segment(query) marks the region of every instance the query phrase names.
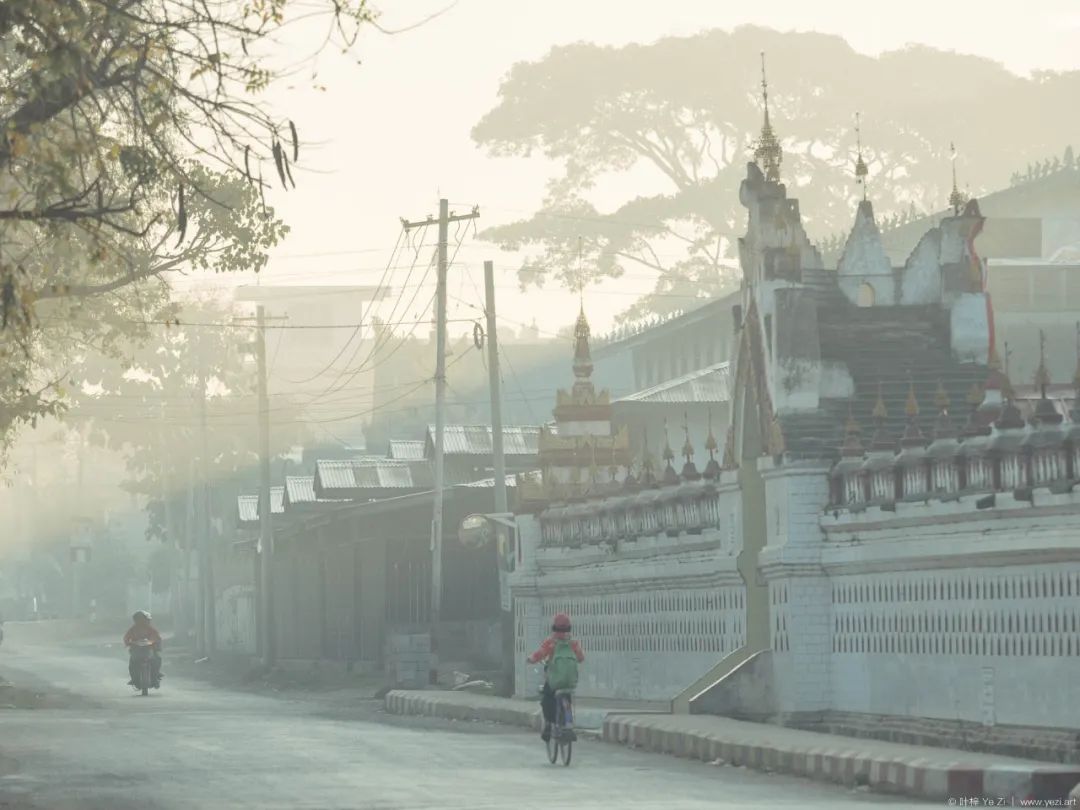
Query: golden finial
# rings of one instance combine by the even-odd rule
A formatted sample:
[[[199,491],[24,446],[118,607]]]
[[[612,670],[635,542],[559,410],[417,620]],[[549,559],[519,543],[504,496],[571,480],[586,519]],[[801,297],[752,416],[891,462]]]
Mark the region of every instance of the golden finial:
[[[754,152],[755,159],[764,173],[767,180],[771,182],[780,182],[780,167],[782,160],[782,150],[771,125],[769,113],[767,80],[765,64],[765,53],[761,51],[761,61],[762,79],[761,83],[764,114],[764,118],[760,137]]]
[[[1042,398],[1046,399],[1047,388],[1051,383],[1051,379],[1045,361],[1045,346],[1046,342],[1044,330],[1039,330],[1040,359],[1038,367],[1035,373],[1034,384],[1039,388]]]
[[[842,450],[846,456],[856,456],[862,454],[861,433],[861,428],[854,416],[853,403],[849,401],[848,417],[845,426],[845,435]]]
[[[985,394],[982,387],[977,383],[973,383],[967,397],[967,403],[973,409],[978,407],[983,401]]]
[[[664,439],[665,443],[663,451],[663,459],[669,463],[676,457],[670,445],[667,422],[665,418],[664,427]]]
[[[954,143],[950,142],[950,147],[952,167],[952,190],[949,197],[949,203],[953,208],[955,215],[959,215],[961,206],[965,203],[965,196],[959,191],[957,183],[956,165],[957,153]]]
[[[704,448],[709,452],[711,461],[714,457],[715,452],[718,448],[718,444],[713,431],[712,423],[711,408],[708,412],[708,433]],[[1078,326],[1078,336],[1080,336],[1080,326]],[[1080,375],[1080,365],[1078,365],[1078,375]]]
[[[575,349],[573,367],[574,375],[580,379],[586,379],[592,375],[593,367],[589,342],[591,332],[582,304],[574,327]]]
[[[1009,347],[1008,341],[1004,341],[1004,369],[1001,390],[1004,398],[1011,401],[1015,398],[1015,392],[1009,374],[1009,363],[1012,353]]]
[[[867,197],[866,183],[868,175],[868,167],[863,158],[861,147],[861,132],[860,115],[857,111],[855,114],[855,132],[857,140],[857,160],[855,166],[855,171],[856,183],[862,187],[863,199],[865,201]]]
[[[936,408],[939,413],[947,412],[951,403],[946,389],[944,385],[943,380],[939,380],[939,384],[935,394],[935,398],[934,403]]]
[[[688,423],[688,416],[684,411],[684,425],[685,441],[682,450],[683,457],[689,462],[694,454],[694,451],[690,439]]]
[[[887,418],[888,414],[885,402],[883,396],[883,386],[881,382],[878,382],[878,388],[877,399],[872,412],[874,419],[880,423],[884,421]]]
[[[905,413],[909,419],[913,419],[919,415],[920,410],[916,395],[914,383],[910,380],[909,385],[909,389],[905,406]]]

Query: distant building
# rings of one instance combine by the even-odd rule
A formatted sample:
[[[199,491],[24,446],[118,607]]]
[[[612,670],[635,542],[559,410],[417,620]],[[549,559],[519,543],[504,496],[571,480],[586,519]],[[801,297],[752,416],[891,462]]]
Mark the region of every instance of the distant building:
[[[663,318],[620,327],[597,341],[594,353],[597,363],[601,364],[621,355],[629,354],[632,362],[634,389],[642,390],[729,360],[734,336],[733,308],[738,302],[737,292]]]
[[[355,410],[355,418],[334,421],[332,429],[335,445],[344,443],[350,452],[362,452],[366,445],[363,427],[371,399],[372,371],[362,363],[371,349],[371,338],[362,322],[372,302],[386,297],[388,289],[362,286],[296,285],[239,286],[234,293],[234,302],[246,308],[262,304],[268,318],[266,348],[271,390],[276,394],[300,395],[301,401],[309,400],[305,415],[314,426],[333,412],[333,416]],[[313,428],[313,433],[321,437],[327,435]]]

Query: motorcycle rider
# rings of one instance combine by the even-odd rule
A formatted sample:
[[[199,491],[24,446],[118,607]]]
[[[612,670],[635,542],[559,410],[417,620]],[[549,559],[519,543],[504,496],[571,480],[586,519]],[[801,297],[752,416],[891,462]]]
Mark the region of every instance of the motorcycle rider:
[[[126,647],[130,649],[136,642],[145,640],[153,642],[154,653],[152,667],[152,677],[155,685],[159,685],[162,676],[161,669],[161,654],[162,640],[160,634],[152,624],[150,613],[140,610],[133,614],[133,626],[125,633],[123,641]],[[134,656],[129,656],[129,685],[134,685],[136,676]]]

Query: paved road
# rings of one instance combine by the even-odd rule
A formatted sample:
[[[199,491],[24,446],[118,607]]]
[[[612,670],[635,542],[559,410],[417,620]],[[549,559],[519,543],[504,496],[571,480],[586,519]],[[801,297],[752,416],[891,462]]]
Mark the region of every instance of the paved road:
[[[386,716],[375,702],[322,696],[286,698],[220,690],[199,681],[167,676],[164,689],[148,698],[134,696],[126,686],[126,661],[57,647],[9,646],[0,647],[0,675],[17,684],[34,685],[55,698],[45,708],[0,710],[0,808],[67,810],[189,808],[363,808],[371,810],[426,808],[600,809],[667,808],[674,810],[763,807],[858,808],[911,805],[825,785],[641,753],[591,740],[578,744],[570,770],[547,765],[539,739],[527,732],[501,727]]]

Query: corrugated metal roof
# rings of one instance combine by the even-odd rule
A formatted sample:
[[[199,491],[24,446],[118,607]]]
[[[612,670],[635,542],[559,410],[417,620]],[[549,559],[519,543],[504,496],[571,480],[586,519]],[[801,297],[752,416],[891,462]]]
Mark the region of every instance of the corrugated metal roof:
[[[494,488],[495,481],[494,477],[466,483],[459,485],[471,488]],[[505,478],[507,487],[516,487],[516,475],[508,474]]]
[[[446,425],[444,432],[444,453],[448,455],[465,455],[488,456],[492,455],[492,429],[490,425]],[[540,430],[539,426],[503,426],[503,447],[505,456],[529,456],[538,454],[539,434]],[[433,455],[435,426],[429,424],[425,442],[425,451],[429,457]]]
[[[396,460],[424,460],[424,440],[406,440],[396,439],[390,440],[387,455],[388,458]]]
[[[286,500],[288,504],[312,503],[316,501],[314,486],[314,476],[286,476],[285,480],[286,496]]]
[[[241,495],[237,497],[238,517],[240,523],[257,523],[259,519],[258,509],[259,501],[259,495]],[[284,514],[285,486],[270,487],[270,496],[271,514]]]
[[[725,403],[729,401],[731,385],[730,363],[722,362],[672,379],[622,398],[615,402],[629,402],[671,404],[713,403]]]
[[[316,461],[316,475],[319,489],[324,491],[378,489],[420,489],[432,486],[432,476],[429,463],[425,461],[411,462],[375,457],[366,457],[356,459]]]
[[[241,495],[237,497],[238,517],[240,523],[250,523],[258,521],[258,501],[259,499],[257,495]]]

